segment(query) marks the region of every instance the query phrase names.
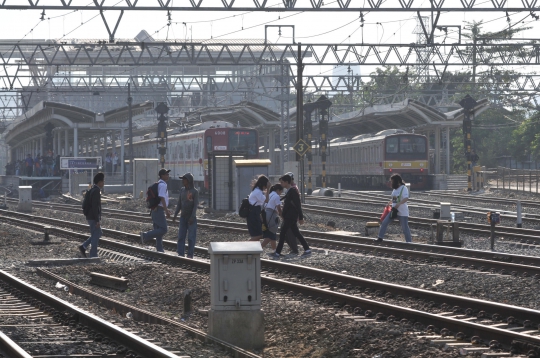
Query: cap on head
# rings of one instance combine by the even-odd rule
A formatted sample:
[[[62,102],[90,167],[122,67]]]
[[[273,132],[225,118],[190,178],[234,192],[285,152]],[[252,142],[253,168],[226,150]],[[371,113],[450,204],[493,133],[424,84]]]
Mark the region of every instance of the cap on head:
[[[293,181],[294,179],[294,174],[292,172],[288,172],[284,175],[289,175],[290,176]]]
[[[158,174],[161,178],[162,175],[169,174],[169,172],[172,170],[162,169],[161,169]]]

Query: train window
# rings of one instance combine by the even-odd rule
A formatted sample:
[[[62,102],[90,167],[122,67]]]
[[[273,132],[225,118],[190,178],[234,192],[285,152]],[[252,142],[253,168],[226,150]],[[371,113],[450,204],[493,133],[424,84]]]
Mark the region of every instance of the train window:
[[[386,153],[398,153],[398,138],[396,137],[386,138]]]
[[[425,153],[426,149],[425,140],[423,137],[402,136],[404,137],[400,137],[400,153]]]
[[[191,159],[192,158],[191,154],[192,150],[192,143],[188,143],[190,144],[187,144],[187,153],[186,157],[187,159]]]

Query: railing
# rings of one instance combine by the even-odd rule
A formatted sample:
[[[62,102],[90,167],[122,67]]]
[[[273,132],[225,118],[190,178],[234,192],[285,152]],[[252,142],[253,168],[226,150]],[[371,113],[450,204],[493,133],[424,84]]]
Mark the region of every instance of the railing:
[[[498,167],[487,171],[487,181],[490,186],[498,189],[519,191],[524,192],[533,192],[538,193],[540,176],[540,170],[515,169],[511,169],[503,167]]]

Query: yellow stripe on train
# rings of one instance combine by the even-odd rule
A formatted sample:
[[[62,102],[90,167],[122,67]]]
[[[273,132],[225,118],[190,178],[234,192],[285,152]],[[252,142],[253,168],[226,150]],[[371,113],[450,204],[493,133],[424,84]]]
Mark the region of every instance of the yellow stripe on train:
[[[384,164],[384,169],[394,169],[396,170],[401,169],[427,169],[428,167],[428,161],[385,161]]]

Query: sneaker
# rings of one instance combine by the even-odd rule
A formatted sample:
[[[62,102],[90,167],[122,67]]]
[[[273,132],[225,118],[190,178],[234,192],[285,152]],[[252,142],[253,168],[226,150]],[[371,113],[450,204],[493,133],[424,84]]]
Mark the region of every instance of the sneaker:
[[[310,249],[306,250],[305,250],[301,256],[303,257],[311,255],[311,253],[312,253]]]
[[[193,256],[187,256],[187,259],[193,259]]]
[[[374,242],[378,242],[379,243],[383,241],[383,239],[381,238],[376,238],[378,239],[374,240]]]
[[[280,257],[280,254],[276,253],[278,252],[274,252],[267,255],[270,256],[272,258],[276,258],[276,259]]]
[[[144,236],[144,232],[141,231],[140,233],[141,243],[142,244],[144,245],[145,243]]]
[[[80,245],[78,248],[80,252],[82,257],[85,258],[87,258],[86,251],[86,250],[83,245]]]

